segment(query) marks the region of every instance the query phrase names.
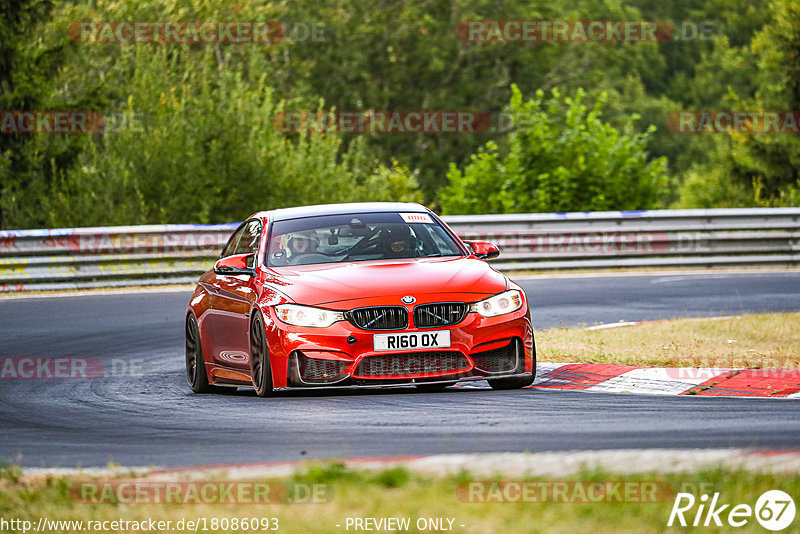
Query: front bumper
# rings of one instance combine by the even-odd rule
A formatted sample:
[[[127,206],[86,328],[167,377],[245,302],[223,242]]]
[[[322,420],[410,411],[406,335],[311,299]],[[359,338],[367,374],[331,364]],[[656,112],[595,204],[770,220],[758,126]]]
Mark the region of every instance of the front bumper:
[[[278,321],[271,312],[268,345],[275,389],[312,389],[346,387],[397,387],[412,384],[451,383],[468,380],[482,380],[495,377],[529,376],[534,367],[535,351],[529,310],[525,307],[513,313],[487,319],[474,312],[468,313],[464,320],[450,327],[439,327],[434,330],[450,330],[450,347],[438,349],[420,350],[374,351],[373,334],[387,332],[363,330],[346,321],[340,321],[326,329],[294,327]],[[433,329],[418,329],[412,326],[392,333],[427,332]]]

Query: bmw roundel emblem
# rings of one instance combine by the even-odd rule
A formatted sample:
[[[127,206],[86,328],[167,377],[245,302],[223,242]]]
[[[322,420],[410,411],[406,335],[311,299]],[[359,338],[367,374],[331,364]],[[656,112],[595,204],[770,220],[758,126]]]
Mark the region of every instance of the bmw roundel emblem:
[[[407,304],[411,304],[415,302],[416,301],[415,297],[411,296],[405,296],[401,299],[403,303]]]

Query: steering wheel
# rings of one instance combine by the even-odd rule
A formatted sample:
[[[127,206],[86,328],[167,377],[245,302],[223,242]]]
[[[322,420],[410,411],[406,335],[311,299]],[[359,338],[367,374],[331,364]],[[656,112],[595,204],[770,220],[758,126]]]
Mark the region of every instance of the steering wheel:
[[[322,253],[309,253],[305,254],[297,254],[289,259],[289,265],[304,265],[316,263],[327,263],[330,258]]]
[[[351,247],[346,253],[342,260],[345,261],[349,259],[354,255],[366,249],[377,242],[379,238],[379,232],[377,228],[369,234],[365,236]]]

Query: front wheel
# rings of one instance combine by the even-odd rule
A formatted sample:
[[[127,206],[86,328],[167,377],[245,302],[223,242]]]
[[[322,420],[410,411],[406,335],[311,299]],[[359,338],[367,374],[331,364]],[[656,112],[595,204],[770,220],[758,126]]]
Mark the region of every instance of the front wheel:
[[[536,375],[536,354],[535,343],[532,352],[532,371],[530,376],[504,378],[488,379],[489,384],[493,390],[504,390],[517,389],[529,386],[533,383]],[[520,361],[519,359],[522,370],[517,369],[517,372],[524,372],[524,349],[521,342],[519,340],[516,344],[518,350],[523,351],[523,356]]]
[[[252,383],[258,397],[265,397],[270,396],[273,392],[273,388],[268,350],[264,326],[263,322],[263,318],[260,312],[255,311],[251,325],[250,346],[250,356]]]
[[[495,390],[504,390],[517,389],[529,386],[534,382],[535,375],[528,377],[517,377],[494,379],[488,380],[490,387]]]

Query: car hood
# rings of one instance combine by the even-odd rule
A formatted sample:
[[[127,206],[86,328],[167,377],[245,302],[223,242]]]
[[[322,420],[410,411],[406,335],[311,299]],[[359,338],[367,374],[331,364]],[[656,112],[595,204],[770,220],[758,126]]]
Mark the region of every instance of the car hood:
[[[466,293],[474,295],[475,300],[501,292],[507,288],[507,278],[483,261],[472,258],[459,257],[455,258],[428,258],[334,263],[315,265],[279,267],[270,269],[265,282],[300,304],[317,305],[356,300],[372,300],[390,297],[414,296],[418,302],[423,302],[436,295]]]

